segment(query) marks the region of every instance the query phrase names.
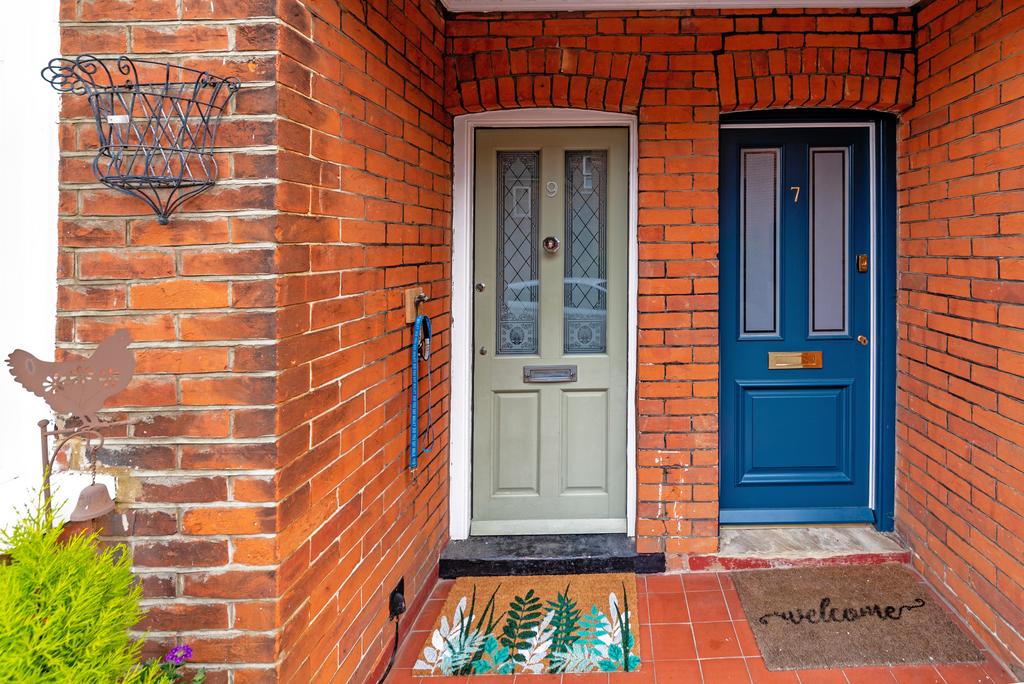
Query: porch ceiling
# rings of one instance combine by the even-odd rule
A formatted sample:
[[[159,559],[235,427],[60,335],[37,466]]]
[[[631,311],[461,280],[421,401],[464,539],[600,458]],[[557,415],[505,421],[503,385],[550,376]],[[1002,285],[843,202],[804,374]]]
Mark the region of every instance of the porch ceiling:
[[[534,11],[623,10],[658,9],[728,9],[761,8],[905,8],[916,4],[918,0],[768,0],[761,1],[752,0],[440,0],[449,11],[456,12]]]

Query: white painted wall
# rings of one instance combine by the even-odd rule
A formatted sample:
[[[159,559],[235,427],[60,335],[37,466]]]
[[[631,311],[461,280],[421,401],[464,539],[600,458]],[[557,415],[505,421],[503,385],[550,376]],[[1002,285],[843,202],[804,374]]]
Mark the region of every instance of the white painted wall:
[[[58,117],[59,95],[38,75],[49,59],[59,54],[59,0],[35,0],[8,5],[0,30],[0,170],[0,228],[3,247],[0,251],[0,360],[16,347],[28,350],[43,358],[53,359],[56,295],[58,171]],[[28,500],[29,491],[39,486],[41,479],[39,435],[36,423],[50,414],[46,404],[14,382],[5,363],[0,364],[0,527],[10,522],[15,506]]]

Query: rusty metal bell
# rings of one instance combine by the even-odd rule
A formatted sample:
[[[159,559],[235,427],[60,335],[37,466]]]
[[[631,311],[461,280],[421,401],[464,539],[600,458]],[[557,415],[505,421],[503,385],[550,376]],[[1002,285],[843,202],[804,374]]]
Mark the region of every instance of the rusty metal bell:
[[[114,510],[115,505],[106,486],[101,483],[94,482],[82,490],[75,508],[69,516],[69,520],[73,522],[79,522],[91,520],[101,517]]]

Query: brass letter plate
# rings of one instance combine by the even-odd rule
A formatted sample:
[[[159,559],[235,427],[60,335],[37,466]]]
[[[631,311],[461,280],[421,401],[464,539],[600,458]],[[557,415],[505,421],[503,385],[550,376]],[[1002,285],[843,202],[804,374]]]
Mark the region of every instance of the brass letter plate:
[[[822,363],[823,353],[820,351],[809,351],[805,352],[768,352],[768,368],[776,370],[787,369],[817,369],[822,368]]]

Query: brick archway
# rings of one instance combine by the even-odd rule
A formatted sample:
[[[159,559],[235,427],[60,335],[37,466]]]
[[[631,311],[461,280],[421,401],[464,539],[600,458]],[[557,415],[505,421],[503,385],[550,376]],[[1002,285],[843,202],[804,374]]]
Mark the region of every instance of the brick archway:
[[[523,48],[517,49],[484,51],[472,54],[458,55],[447,63],[446,108],[454,115],[495,110],[531,107],[565,107],[627,113],[636,113],[639,107],[648,61],[648,55],[633,53],[551,48]]]
[[[906,110],[913,103],[915,66],[913,53],[882,50],[807,47],[802,48],[723,52],[715,57],[719,100],[722,112],[785,107],[834,107],[896,112]]]

